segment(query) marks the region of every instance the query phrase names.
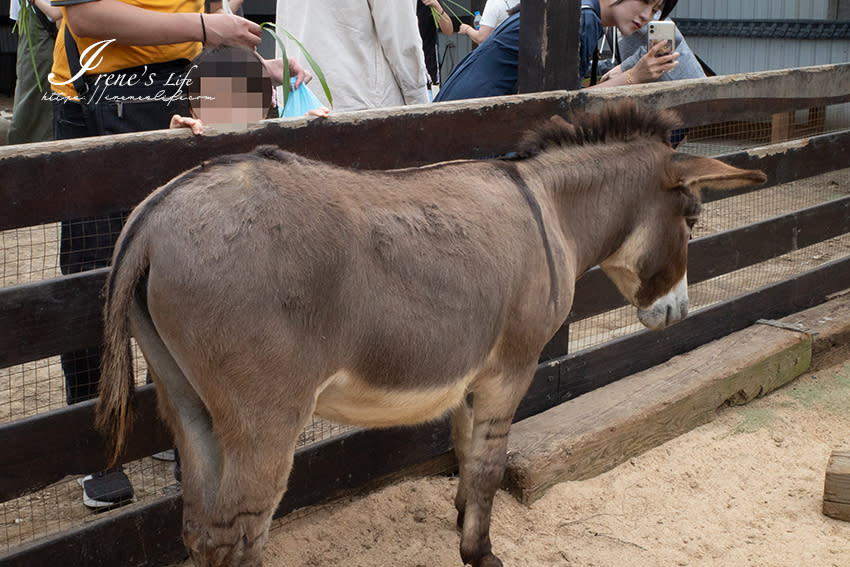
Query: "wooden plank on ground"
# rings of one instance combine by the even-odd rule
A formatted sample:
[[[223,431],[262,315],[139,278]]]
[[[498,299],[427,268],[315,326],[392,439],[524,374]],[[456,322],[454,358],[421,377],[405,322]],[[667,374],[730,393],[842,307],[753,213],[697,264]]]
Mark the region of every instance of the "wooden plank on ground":
[[[813,351],[821,353],[850,334],[850,293],[823,304],[786,317],[779,321],[764,321],[674,358],[664,364],[633,375],[574,399],[514,425],[511,433],[505,487],[525,503],[540,497],[553,484],[567,480],[578,480],[594,476],[713,418],[716,410],[724,405],[744,403],[773,390],[808,369]]]
[[[556,483],[593,477],[643,452],[713,419],[716,410],[724,405],[744,403],[793,379],[808,368],[811,355],[810,335],[758,324],[673,359],[664,364],[596,390],[516,424],[511,432],[505,487],[522,501],[528,503],[537,499]]]
[[[828,516],[839,520],[850,521],[850,451],[834,451],[828,463],[825,479],[823,503],[823,513]]]

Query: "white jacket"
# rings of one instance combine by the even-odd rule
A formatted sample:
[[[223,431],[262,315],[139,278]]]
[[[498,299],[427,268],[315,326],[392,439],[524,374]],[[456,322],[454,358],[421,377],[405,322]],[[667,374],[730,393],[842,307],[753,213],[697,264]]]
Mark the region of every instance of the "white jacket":
[[[333,110],[340,111],[424,103],[428,103],[427,76],[421,39],[418,29],[415,3],[421,0],[277,0],[276,24],[295,36],[306,48],[324,72],[334,101]],[[296,58],[304,67],[312,72],[301,50],[281,32],[281,37],[285,40],[288,56]],[[318,80],[314,79],[308,86],[324,104],[328,104]]]

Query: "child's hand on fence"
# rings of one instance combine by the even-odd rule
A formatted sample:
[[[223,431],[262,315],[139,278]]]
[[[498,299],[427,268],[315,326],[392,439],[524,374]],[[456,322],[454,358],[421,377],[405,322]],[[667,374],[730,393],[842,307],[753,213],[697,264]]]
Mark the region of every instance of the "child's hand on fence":
[[[326,107],[320,107],[318,108],[312,109],[306,112],[306,116],[314,116],[324,118],[328,118],[330,110]]]
[[[204,126],[201,120],[189,117],[185,117],[177,114],[174,114],[171,119],[169,128],[190,128],[195,135],[201,135],[204,131]]]

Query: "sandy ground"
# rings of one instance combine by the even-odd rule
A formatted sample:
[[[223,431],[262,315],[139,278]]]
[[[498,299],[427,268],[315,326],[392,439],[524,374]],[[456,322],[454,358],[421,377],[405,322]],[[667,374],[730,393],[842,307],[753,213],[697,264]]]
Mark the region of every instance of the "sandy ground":
[[[657,567],[681,566],[766,567],[845,567],[850,565],[850,523],[827,518],[821,512],[825,468],[832,450],[850,449],[850,347],[844,347],[787,387],[746,406],[721,410],[715,420],[591,480],[559,484],[531,506],[522,505],[504,491],[497,495],[492,531],[494,550],[508,566]],[[460,565],[452,501],[457,482],[455,478],[429,478],[403,482],[368,495],[301,511],[275,522],[266,552],[266,567],[326,566],[413,567]]]

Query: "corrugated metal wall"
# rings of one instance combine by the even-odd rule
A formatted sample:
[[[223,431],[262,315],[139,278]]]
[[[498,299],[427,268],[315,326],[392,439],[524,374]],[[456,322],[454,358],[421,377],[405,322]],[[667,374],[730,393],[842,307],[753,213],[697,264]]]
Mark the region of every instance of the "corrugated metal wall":
[[[717,74],[728,74],[761,71],[836,63],[844,63],[850,61],[850,41],[804,40],[782,39],[760,39],[725,37],[686,37],[688,44]]]
[[[850,40],[822,40],[774,39],[743,37],[701,37],[689,34],[686,38],[691,48],[719,75],[782,69],[826,64],[850,62]],[[748,20],[830,20],[830,9],[842,14],[846,5],[835,0],[717,0],[713,1],[693,0],[680,0],[672,14],[673,18]],[[845,127],[850,121],[850,104],[827,108],[827,128]],[[805,120],[805,111],[798,116],[798,120]]]
[[[698,0],[679,0],[673,14],[673,18],[738,19],[828,19],[829,0],[716,0],[712,1]]]
[[[719,74],[727,74],[760,71],[834,63],[850,62],[850,41],[840,40],[755,39],[751,38],[687,36],[687,40],[692,49]],[[717,0],[710,2],[699,0],[680,0],[672,14],[673,18],[723,19],[746,20],[829,20],[830,0]]]

